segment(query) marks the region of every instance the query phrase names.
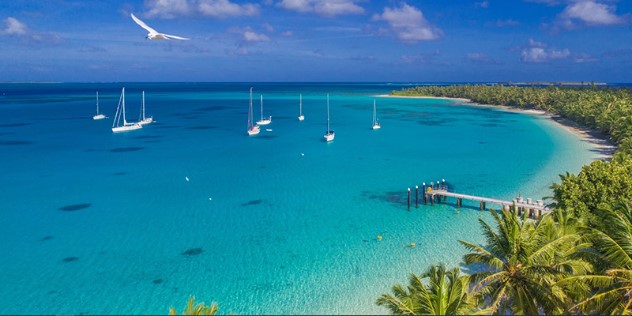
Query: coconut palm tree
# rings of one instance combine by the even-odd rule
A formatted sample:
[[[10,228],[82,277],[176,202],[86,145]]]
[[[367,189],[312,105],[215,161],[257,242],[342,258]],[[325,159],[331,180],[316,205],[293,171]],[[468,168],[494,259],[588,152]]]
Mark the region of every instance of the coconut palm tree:
[[[597,289],[594,294],[576,304],[576,309],[581,312],[587,313],[632,315],[632,202],[617,202],[614,207],[601,207],[600,212],[600,223],[596,223],[596,227],[584,227],[584,232],[593,244],[592,248],[602,262],[601,266],[606,270],[602,274],[570,277],[562,280],[560,284],[586,282]]]
[[[195,304],[195,297],[191,296],[188,301],[186,308],[183,310],[182,315],[214,315],[218,312],[218,307],[217,303],[213,303],[207,307],[203,302],[201,303]],[[171,307],[169,311],[169,315],[178,315],[175,308]]]
[[[392,290],[393,294],[384,294],[376,300],[376,304],[388,308],[392,314],[399,315],[456,315],[471,314],[476,311],[476,306],[468,293],[469,285],[469,276],[461,274],[459,268],[455,268],[451,270],[447,270],[443,264],[437,266],[433,265],[424,273],[420,276],[413,273],[410,277],[409,284],[406,288],[400,284],[393,286]],[[423,281],[427,278],[427,284]]]
[[[572,306],[571,299],[556,282],[562,278],[577,274],[586,274],[592,267],[583,259],[577,259],[572,256],[578,249],[585,246],[578,234],[569,232],[562,235],[562,229],[556,229],[556,223],[550,215],[543,216],[540,221],[536,222],[525,217],[521,218],[509,211],[504,211],[500,214],[492,210],[492,214],[497,225],[497,230],[492,229],[484,220],[479,219],[487,245],[482,246],[464,241],[460,241],[470,252],[463,257],[466,264],[477,264],[481,271],[473,274],[471,278],[474,283],[472,290],[492,313],[533,314],[560,314]]]

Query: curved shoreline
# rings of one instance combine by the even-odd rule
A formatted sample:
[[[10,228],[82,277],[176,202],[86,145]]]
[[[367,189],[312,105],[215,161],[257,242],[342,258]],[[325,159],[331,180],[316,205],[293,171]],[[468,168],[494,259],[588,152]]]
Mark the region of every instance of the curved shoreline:
[[[397,98],[426,99],[433,99],[450,100],[464,105],[499,109],[503,111],[515,112],[532,115],[540,115],[555,122],[562,128],[575,135],[583,141],[588,142],[595,150],[598,154],[596,159],[605,160],[610,160],[614,155],[618,147],[610,142],[606,134],[599,131],[582,126],[579,124],[563,117],[541,110],[527,109],[523,109],[502,105],[483,104],[474,102],[472,100],[464,98],[436,97],[426,96],[403,96],[384,94],[376,97]]]

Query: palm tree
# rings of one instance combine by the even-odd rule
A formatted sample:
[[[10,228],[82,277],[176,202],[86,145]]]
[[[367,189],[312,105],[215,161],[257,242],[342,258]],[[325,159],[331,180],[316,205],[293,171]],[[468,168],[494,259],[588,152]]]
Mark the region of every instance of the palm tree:
[[[465,264],[478,264],[482,270],[470,276],[474,284],[472,290],[488,307],[492,313],[533,314],[560,314],[572,306],[571,298],[555,282],[570,275],[584,274],[590,271],[591,266],[586,261],[571,257],[579,248],[584,247],[578,234],[569,231],[563,235],[551,215],[545,215],[537,223],[525,217],[521,218],[509,211],[503,211],[501,215],[491,210],[497,225],[497,231],[493,230],[485,221],[479,219],[487,243],[486,247],[459,240],[471,253],[464,255]]]
[[[600,208],[600,223],[596,223],[596,227],[584,227],[584,232],[593,244],[592,248],[600,259],[605,270],[603,274],[595,275],[570,277],[562,280],[560,284],[587,282],[598,290],[591,296],[578,303],[576,307],[579,311],[587,313],[594,312],[601,314],[615,314],[628,315],[632,313],[632,202],[617,202],[613,208],[607,207]]]
[[[201,303],[195,304],[195,297],[191,296],[189,300],[185,309],[183,310],[182,315],[214,315],[218,312],[218,307],[217,303],[213,303],[209,306],[206,306],[203,302]],[[169,311],[169,315],[177,315],[175,308],[171,307]]]
[[[438,266],[433,265],[424,273],[420,276],[413,273],[410,277],[409,284],[406,288],[400,284],[395,285],[392,289],[393,295],[389,294],[383,294],[376,300],[376,304],[388,308],[392,314],[399,315],[458,315],[471,314],[476,310],[476,306],[468,293],[469,285],[469,276],[460,274],[459,268],[455,268],[451,270],[447,271],[444,265],[442,264]],[[428,284],[423,283],[425,278],[428,278]]]

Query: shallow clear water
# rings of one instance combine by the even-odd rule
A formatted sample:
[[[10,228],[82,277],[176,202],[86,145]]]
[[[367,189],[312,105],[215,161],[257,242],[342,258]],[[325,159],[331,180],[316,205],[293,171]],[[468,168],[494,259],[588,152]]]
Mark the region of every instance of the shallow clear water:
[[[406,188],[444,178],[456,192],[510,199],[521,192],[523,196],[537,198],[550,194],[549,184],[566,171],[574,172],[597,156],[588,144],[544,118],[458,104],[452,101],[432,99],[376,98],[382,130],[371,130],[373,98],[402,86],[385,84],[254,84],[255,119],[259,116],[259,95],[264,94],[264,113],[274,119],[258,136],[246,137],[249,83],[125,83],[128,117],[138,117],[141,91],[145,90],[147,111],[158,122],[137,131],[114,135],[110,129],[122,84],[0,84],[0,224],[3,228],[0,246],[0,313],[163,314],[172,306],[181,311],[190,294],[207,303],[219,302],[220,312],[255,314],[353,314],[386,313],[373,302],[396,283],[405,283],[410,272],[421,273],[430,264],[444,262],[448,266],[458,265],[465,250],[456,240],[482,241],[477,219],[491,217],[471,204],[457,212],[452,201],[446,205],[406,210]],[[332,128],[337,132],[335,142],[327,144],[322,138],[326,128],[326,93],[330,94]],[[94,122],[94,92],[99,91],[101,109],[110,119]],[[304,122],[297,121],[299,92],[303,94]]]

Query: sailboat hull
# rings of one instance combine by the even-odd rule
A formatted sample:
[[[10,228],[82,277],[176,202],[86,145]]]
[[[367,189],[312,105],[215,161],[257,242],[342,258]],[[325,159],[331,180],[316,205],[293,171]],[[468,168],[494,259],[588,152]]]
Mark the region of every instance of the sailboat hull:
[[[271,117],[270,117],[266,119],[264,119],[257,121],[257,125],[269,125],[271,122]]]
[[[331,131],[327,132],[324,136],[324,138],[326,142],[330,142],[334,140],[335,136],[335,135],[334,131]]]
[[[248,132],[247,130],[249,136],[251,136],[256,135],[260,133],[260,129],[259,126],[253,126],[252,128],[248,129]]]
[[[145,125],[153,123],[153,118],[146,118],[138,122],[141,125]]]
[[[99,114],[94,116],[93,115],[93,120],[101,120],[106,118],[107,117],[103,114]]]
[[[134,124],[125,125],[117,127],[113,127],[112,130],[114,133],[130,131],[140,129],[142,128],[142,125],[138,123],[132,123]]]
[[[302,115],[301,114],[298,118],[299,121],[304,121],[304,116]]]

